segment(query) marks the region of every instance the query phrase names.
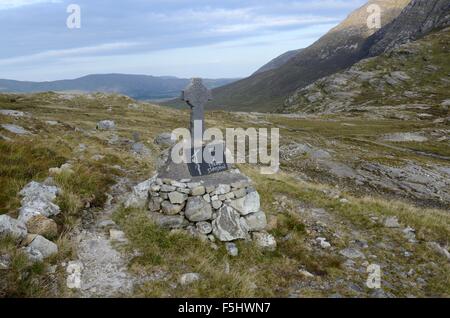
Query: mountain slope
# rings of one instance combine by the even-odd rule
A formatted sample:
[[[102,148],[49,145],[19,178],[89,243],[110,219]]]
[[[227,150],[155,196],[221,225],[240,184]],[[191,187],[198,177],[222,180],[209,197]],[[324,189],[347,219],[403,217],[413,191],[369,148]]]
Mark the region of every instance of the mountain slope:
[[[144,100],[149,99],[157,99],[172,98],[178,96],[180,91],[188,84],[190,80],[173,77],[158,77],[143,75],[111,74],[97,74],[95,75],[90,75],[71,80],[63,80],[47,82],[26,82],[0,79],[0,92],[14,92],[18,93],[33,92],[58,91],[106,92],[107,93],[117,93],[126,95],[136,99]],[[235,79],[205,79],[204,82],[210,88],[215,88],[232,82]]]
[[[419,40],[402,45],[388,52],[376,57],[366,59],[357,63],[349,69],[321,79],[305,88],[299,90],[287,100],[283,112],[329,113],[346,112],[366,112],[384,117],[398,118],[402,119],[448,117],[448,108],[450,104],[450,66],[448,57],[450,56],[450,27],[428,35]]]
[[[344,21],[333,29],[311,46],[303,50],[288,62],[279,68],[262,73],[256,74],[244,79],[214,90],[214,103],[211,103],[211,108],[216,108],[236,110],[249,110],[270,111],[283,103],[284,99],[300,87],[304,87],[318,79],[349,67],[361,59],[362,54],[361,49],[367,38],[373,34],[375,30],[367,28],[367,7],[372,4],[378,4],[382,9],[382,24],[386,25],[394,19],[411,0],[370,0],[367,4],[355,11]]]
[[[266,64],[257,70],[253,75],[276,69],[280,67],[289,61],[301,52],[302,48],[298,50],[293,50],[286,52],[270,61],[270,62]]]
[[[369,38],[365,46],[368,56],[376,56],[393,48],[401,44],[418,39],[431,31],[450,26],[450,1],[446,0],[413,0],[405,9],[399,17]]]

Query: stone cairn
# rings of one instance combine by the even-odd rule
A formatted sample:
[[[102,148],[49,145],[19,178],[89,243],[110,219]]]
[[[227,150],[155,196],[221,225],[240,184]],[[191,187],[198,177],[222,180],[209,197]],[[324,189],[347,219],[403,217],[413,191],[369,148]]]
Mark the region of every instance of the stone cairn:
[[[260,210],[260,197],[258,193],[252,186],[249,180],[241,180],[227,184],[209,185],[203,181],[194,182],[190,179],[175,180],[167,178],[156,178],[154,182],[150,185],[148,206],[151,218],[158,225],[168,229],[185,229],[190,233],[199,237],[204,240],[229,242],[241,239],[249,240],[253,238],[259,246],[271,249],[276,246],[274,238],[263,230],[267,227],[266,214]]]
[[[138,198],[142,188],[148,187],[148,208],[150,212],[150,216],[156,224],[169,229],[184,229],[204,240],[227,242],[243,239],[248,240],[253,239],[258,246],[272,251],[276,246],[275,239],[268,233],[264,231],[267,225],[266,214],[260,209],[260,197],[258,193],[252,186],[250,180],[236,169],[232,169],[226,164],[217,164],[212,170],[202,169],[202,163],[194,163],[195,169],[188,169],[188,165],[175,163],[168,157],[163,165],[159,168],[157,176],[137,187],[135,191]],[[204,122],[204,106],[212,97],[210,92],[202,83],[201,79],[193,79],[191,83],[182,93],[182,99],[191,107],[191,135],[195,136],[194,131],[194,121]],[[204,163],[203,167],[211,168],[212,163]]]

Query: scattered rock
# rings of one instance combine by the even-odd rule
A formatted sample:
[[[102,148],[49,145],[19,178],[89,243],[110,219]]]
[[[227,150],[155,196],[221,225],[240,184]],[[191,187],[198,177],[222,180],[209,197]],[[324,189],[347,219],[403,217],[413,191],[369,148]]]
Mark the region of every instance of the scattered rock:
[[[30,249],[39,251],[43,257],[45,259],[49,257],[58,253],[58,248],[56,244],[48,240],[42,236],[38,234],[28,246],[27,248],[31,248]]]
[[[12,218],[7,215],[0,215],[0,238],[3,238],[8,236],[18,240],[19,241],[25,238],[27,234],[27,229],[26,225],[22,222],[18,220]]]
[[[200,274],[196,273],[188,273],[184,274],[180,277],[179,282],[182,286],[188,285],[200,280],[201,278]]]
[[[0,109],[0,115],[8,116],[18,118],[28,116],[28,115],[21,111],[14,110],[10,110]]]
[[[46,217],[42,215],[35,215],[28,220],[26,224],[29,233],[43,236],[48,239],[55,238],[58,234],[58,230],[57,225],[55,221]]]
[[[2,124],[1,127],[10,132],[19,135],[26,135],[30,134],[30,132],[22,127],[17,125],[9,124]]]
[[[408,227],[403,230],[403,231],[405,238],[411,243],[415,243],[417,242],[415,232],[416,232],[415,229],[411,228],[412,227]]]
[[[275,239],[273,236],[266,232],[252,232],[252,237],[255,242],[256,246],[265,250],[272,251],[276,250],[277,244]]]
[[[420,134],[416,133],[393,133],[395,134],[386,135],[383,137],[383,141],[396,142],[424,142],[428,141],[428,138]]]
[[[360,251],[354,248],[347,248],[341,251],[338,253],[345,257],[351,259],[365,258],[365,255]]]
[[[115,122],[111,120],[105,120],[98,122],[96,128],[98,130],[111,130],[116,128]]]
[[[58,126],[59,124],[59,122],[57,121],[47,120],[49,121],[45,121],[46,124],[50,126]]]
[[[137,142],[132,144],[131,149],[132,152],[138,155],[145,156],[149,156],[151,153],[150,149],[145,146],[142,142]]]
[[[173,145],[176,143],[176,139],[174,135],[171,134],[173,133],[162,133],[155,138],[155,143],[161,146],[166,146],[168,147]]]
[[[308,278],[314,278],[314,275],[309,272],[305,270],[299,270],[299,272],[303,277]]]
[[[445,248],[440,246],[438,243],[434,242],[428,242],[427,245],[430,248],[447,259],[449,262],[450,260],[450,252]]]
[[[95,161],[100,161],[104,159],[105,157],[105,156],[97,154],[98,155],[94,155],[90,158]]]
[[[102,228],[107,228],[116,226],[116,224],[113,220],[109,220],[109,219],[107,220],[103,220],[99,222],[98,221],[97,227]]]
[[[258,213],[254,213],[247,215],[244,217],[249,231],[261,231],[265,229],[267,225],[266,213],[262,212],[256,212]]]
[[[235,243],[226,243],[225,246],[227,251],[230,256],[237,257],[239,252],[237,247]]]
[[[11,257],[9,255],[5,254],[4,255],[0,255],[0,270],[8,270],[10,268],[11,262]]]
[[[67,272],[68,276],[66,280],[66,284],[67,288],[72,289],[81,289],[81,275],[83,268],[83,264],[79,261],[70,261],[66,269],[66,274]]]
[[[127,242],[127,239],[124,232],[119,230],[114,229],[110,229],[109,234],[110,232],[110,238],[112,241],[123,242]]]
[[[400,228],[400,225],[397,217],[387,217],[384,221],[384,226],[388,228]]]
[[[320,248],[326,249],[331,247],[331,244],[328,242],[327,242],[326,238],[320,237],[319,236],[316,240],[319,244],[322,247]]]

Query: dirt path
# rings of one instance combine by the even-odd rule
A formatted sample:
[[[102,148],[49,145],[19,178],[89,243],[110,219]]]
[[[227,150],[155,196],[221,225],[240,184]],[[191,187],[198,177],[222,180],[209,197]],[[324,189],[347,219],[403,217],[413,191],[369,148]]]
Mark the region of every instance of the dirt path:
[[[128,258],[116,249],[114,245],[124,243],[123,239],[114,240],[110,238],[109,229],[119,229],[112,220],[112,215],[120,204],[122,195],[126,194],[129,183],[127,179],[121,178],[116,185],[112,187],[108,196],[109,198],[103,210],[99,212],[87,211],[83,221],[83,229],[78,238],[78,254],[79,260],[82,264],[80,296],[85,298],[100,297],[131,296],[136,278],[130,275],[127,268]]]

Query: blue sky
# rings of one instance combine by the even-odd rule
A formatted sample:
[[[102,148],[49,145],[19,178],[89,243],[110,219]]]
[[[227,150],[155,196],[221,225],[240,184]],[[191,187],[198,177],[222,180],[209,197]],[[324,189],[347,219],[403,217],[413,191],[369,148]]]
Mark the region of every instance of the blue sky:
[[[158,76],[167,75],[182,77],[245,77],[273,58],[288,50],[296,49],[308,46],[347,16],[351,11],[364,4],[365,0],[185,0],[137,0],[117,1],[95,0],[0,0],[0,78],[41,81],[77,77],[94,73],[116,73],[145,74]],[[81,6],[81,29],[69,29],[66,25],[68,5],[73,3]]]

